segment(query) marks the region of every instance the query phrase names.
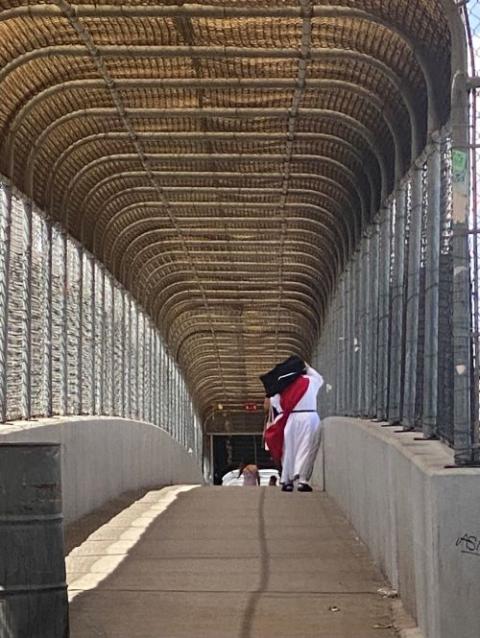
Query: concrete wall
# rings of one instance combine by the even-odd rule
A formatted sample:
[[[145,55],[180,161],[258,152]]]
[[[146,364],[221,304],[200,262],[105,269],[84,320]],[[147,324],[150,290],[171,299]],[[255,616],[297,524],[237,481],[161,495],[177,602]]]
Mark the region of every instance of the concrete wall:
[[[369,549],[374,559],[398,590],[405,608],[417,621],[420,629],[427,638],[479,638],[480,629],[480,469],[445,469],[445,465],[453,464],[453,454],[449,448],[437,441],[416,441],[417,433],[395,433],[400,428],[384,427],[376,423],[341,417],[325,419],[324,453],[326,490],[340,505]]]
[[[0,425],[0,443],[32,441],[56,442],[62,445],[62,472],[64,517],[67,523],[77,519],[127,490],[177,483],[202,483],[202,471],[193,456],[161,429],[147,423],[118,418],[100,417],[67,417],[12,424]]]

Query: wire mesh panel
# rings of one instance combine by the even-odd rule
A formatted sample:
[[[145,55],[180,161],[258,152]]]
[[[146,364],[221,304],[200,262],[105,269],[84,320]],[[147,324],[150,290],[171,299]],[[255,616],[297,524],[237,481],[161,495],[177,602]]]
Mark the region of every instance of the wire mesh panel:
[[[130,381],[129,387],[130,407],[130,412],[129,416],[132,418],[139,418],[139,413],[138,409],[139,401],[138,393],[139,389],[138,382],[138,356],[139,352],[138,347],[138,313],[136,313],[136,304],[131,300],[129,309],[130,317],[130,332],[129,355]]]
[[[138,400],[137,415],[139,419],[144,420],[145,416],[145,385],[146,381],[145,366],[146,361],[145,354],[145,316],[141,313],[139,313],[137,308],[137,378],[137,394]]]
[[[152,392],[151,394],[152,372],[151,366],[152,364],[152,349],[151,326],[146,316],[145,319],[145,335],[144,342],[145,346],[144,359],[144,417],[145,421],[152,421],[151,400]]]
[[[143,419],[174,430],[175,438],[194,452],[201,449],[201,431],[183,377],[176,364],[167,353],[162,338],[146,314],[91,255],[48,221],[26,201],[12,195],[8,185],[0,182],[0,266],[4,274],[0,287],[0,322],[5,335],[6,350],[0,345],[0,374],[2,420],[54,414],[110,414]]]
[[[113,352],[112,345],[113,319],[113,302],[112,277],[105,273],[104,276],[104,292],[103,327],[102,333],[103,345],[103,360],[102,373],[104,392],[104,403],[103,414],[114,414],[113,407],[112,365]]]
[[[28,285],[28,277],[26,253],[26,245],[29,241],[26,231],[28,224],[24,202],[13,196],[12,201],[12,209],[10,243],[10,256],[8,278],[9,289],[8,294],[8,319],[7,354],[7,383],[8,419],[22,418],[22,385],[20,381],[22,377],[22,361],[25,343],[25,324],[26,314],[29,310],[25,305],[25,295]]]
[[[64,371],[64,358],[66,354],[63,348],[63,330],[64,326],[63,317],[63,310],[65,287],[64,256],[64,244],[62,235],[58,228],[54,227],[52,231],[52,288],[51,301],[52,323],[51,339],[52,359],[52,412],[55,414],[62,414],[62,388],[64,381],[63,375]]]
[[[103,337],[103,318],[104,316],[102,304],[104,299],[104,287],[103,272],[99,264],[95,261],[94,268],[94,284],[92,298],[93,303],[94,335],[94,350],[93,354],[94,360],[94,368],[93,366],[94,379],[95,413],[102,414],[104,409],[103,364],[104,346],[102,345]]]
[[[453,346],[453,258],[452,231],[452,177],[451,154],[451,141],[449,136],[445,135],[441,141],[440,150],[440,168],[441,172],[440,191],[440,209],[441,213],[440,222],[439,291],[438,328],[439,332],[438,384],[438,426],[437,435],[453,445],[454,441],[453,423],[454,389],[454,367],[451,363],[454,359]]]
[[[113,373],[112,371],[113,387],[113,413],[124,417],[124,373],[125,359],[124,355],[125,341],[125,320],[124,313],[123,294],[118,285],[115,285],[113,294],[114,302],[113,324],[112,337],[112,348],[113,352],[112,363]]]
[[[68,414],[81,414],[81,375],[82,371],[81,362],[81,352],[82,308],[82,253],[74,243],[69,241],[67,245],[67,271],[66,298],[67,346],[68,401]]]
[[[390,297],[389,292],[391,275],[390,270],[391,248],[390,240],[392,219],[394,209],[391,201],[388,207],[383,208],[380,225],[379,265],[379,294],[378,339],[377,394],[377,414],[379,418],[386,420],[388,405],[388,371],[390,319]]]
[[[321,364],[326,364],[327,378],[336,379],[338,400],[332,403],[324,388],[320,402],[323,413],[335,411],[348,415],[363,414],[393,423],[402,423],[405,429],[420,428],[426,438],[440,438],[461,451],[456,439],[455,410],[459,400],[456,394],[456,374],[461,374],[454,365],[455,352],[455,294],[462,294],[462,283],[456,289],[453,216],[454,163],[450,130],[446,127],[433,135],[423,154],[398,186],[395,196],[389,197],[379,216],[379,223],[374,222],[368,228],[338,281],[336,291],[332,297],[319,342],[317,355]],[[365,344],[369,353],[365,358],[361,351]]]
[[[90,414],[95,413],[94,407],[95,403],[94,396],[95,388],[93,371],[94,371],[95,336],[94,317],[95,312],[94,301],[94,265],[91,258],[84,252],[82,258],[83,280],[81,306],[82,304],[82,346],[81,351],[82,369],[81,384],[83,401],[84,401],[83,411]]]
[[[46,343],[49,339],[48,330],[48,301],[50,281],[47,264],[48,248],[47,223],[33,210],[32,217],[32,231],[31,298],[31,368],[30,376],[31,384],[31,415],[45,415],[45,396],[47,379],[45,377],[46,369],[45,365]]]
[[[392,219],[392,226],[390,300],[390,337],[388,413],[388,420],[393,423],[401,422],[401,387],[403,371],[404,308],[405,270],[406,217],[408,200],[408,183],[402,182],[397,188],[393,204],[394,210],[394,222]]]
[[[473,424],[472,433],[457,444],[462,447],[471,447],[474,457],[480,462],[479,436],[480,408],[480,228],[480,209],[479,205],[480,189],[480,115],[479,106],[480,84],[478,79],[480,72],[480,0],[472,0],[468,3],[463,3],[460,9],[465,22],[469,54],[468,58],[469,72],[474,80],[472,89],[469,94],[470,100],[469,104],[471,125],[469,133],[469,149],[471,193],[468,223],[469,240],[470,274],[472,284],[471,323],[471,352],[472,358],[471,389],[471,419]],[[455,151],[455,166],[450,167],[456,174],[466,163],[461,161],[466,154]],[[443,262],[447,261],[444,255]]]
[[[418,425],[422,423],[424,402],[424,388],[425,380],[424,376],[425,362],[425,312],[426,266],[427,244],[427,213],[429,205],[428,172],[428,164],[425,159],[422,169],[422,195],[421,208],[420,251],[419,294],[419,306],[418,329],[416,377],[416,390],[415,401],[414,424]]]

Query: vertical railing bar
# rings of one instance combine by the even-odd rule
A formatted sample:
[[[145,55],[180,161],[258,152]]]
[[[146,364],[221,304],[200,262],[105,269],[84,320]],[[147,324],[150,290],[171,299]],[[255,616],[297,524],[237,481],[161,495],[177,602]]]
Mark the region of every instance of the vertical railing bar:
[[[399,423],[401,418],[401,387],[403,320],[403,305],[405,265],[404,261],[405,253],[405,231],[406,185],[402,181],[397,187],[395,195],[395,217],[393,238],[394,252],[392,277],[391,322],[390,338],[391,342],[390,350],[389,383],[388,418],[391,423]]]
[[[427,228],[426,227],[427,242],[425,272],[426,279],[425,288],[425,331],[424,364],[423,403],[423,432],[426,439],[436,435],[437,425],[438,389],[438,328],[440,253],[441,220],[440,203],[440,187],[441,167],[440,148],[438,136],[435,136],[432,140],[427,160],[428,170],[428,187]]]
[[[1,422],[6,422],[8,413],[7,382],[8,348],[8,317],[9,295],[9,275],[11,236],[12,194],[10,185],[6,184],[0,184],[0,231],[0,418]]]
[[[96,331],[96,263],[94,258],[89,254],[91,276],[89,301],[91,310],[91,369],[90,373],[91,375],[90,396],[91,414],[96,414],[97,410],[96,399],[96,349],[97,336]]]
[[[141,384],[141,394],[142,400],[141,413],[141,417],[143,421],[147,421],[147,408],[146,404],[147,394],[146,390],[147,388],[147,376],[146,353],[146,348],[147,338],[146,340],[147,324],[145,314],[142,310],[141,324],[142,326],[142,345],[141,370],[140,374]]]
[[[145,364],[145,405],[144,409],[145,415],[145,420],[151,422],[151,384],[152,380],[151,373],[151,326],[149,318],[145,315],[145,350],[144,354]]]
[[[371,394],[372,388],[370,384],[371,368],[370,363],[370,351],[372,347],[371,316],[372,318],[371,295],[371,290],[372,284],[371,280],[372,240],[372,229],[369,227],[364,238],[364,247],[363,251],[364,257],[362,267],[362,296],[364,307],[364,314],[362,322],[363,337],[362,338],[362,359],[363,363],[361,372],[362,388],[362,395],[361,416],[366,417],[370,414]]]
[[[100,325],[98,328],[100,336],[99,369],[99,412],[102,416],[106,414],[105,399],[105,387],[107,370],[105,353],[106,339],[106,292],[105,269],[103,265],[100,265],[99,271],[100,277]]]
[[[140,356],[140,314],[139,309],[136,303],[134,305],[135,316],[136,330],[135,349],[136,353],[135,386],[135,393],[136,397],[135,401],[136,411],[136,417],[139,421],[141,418],[140,393],[140,367],[141,363]]]
[[[367,378],[367,383],[370,389],[370,399],[367,408],[367,415],[371,418],[377,417],[377,403],[378,393],[376,389],[377,385],[378,339],[379,298],[379,253],[380,245],[379,238],[380,234],[379,227],[378,218],[373,221],[370,257],[370,265],[368,275],[370,282],[370,290],[369,303],[371,310],[371,320],[369,325],[370,339],[370,345],[368,353],[370,368],[370,374]]]
[[[32,303],[31,299],[32,295],[32,201],[26,200],[22,203],[23,209],[22,227],[23,235],[22,239],[23,251],[22,278],[22,321],[21,384],[21,408],[22,418],[27,419],[31,418],[31,369],[32,365],[31,348],[31,341],[32,333],[31,329],[32,313]]]
[[[132,393],[133,389],[132,370],[133,349],[132,338],[132,301],[127,292],[125,293],[126,301],[126,315],[127,323],[126,327],[127,333],[127,359],[125,367],[127,371],[126,380],[126,416],[129,418],[133,418],[132,409]]]
[[[393,204],[391,198],[389,202],[382,210],[381,235],[381,259],[379,266],[381,281],[381,285],[379,288],[379,330],[378,373],[378,416],[380,420],[386,421],[388,417],[388,406],[389,370],[388,364],[389,360],[389,340],[390,296],[389,292],[390,286],[391,230],[391,221],[393,213]]]
[[[52,416],[53,412],[53,396],[52,389],[53,379],[52,374],[53,370],[52,353],[53,342],[52,335],[52,324],[53,320],[52,316],[53,256],[53,230],[51,221],[47,219],[43,219],[42,224],[43,224],[46,248],[45,263],[45,317],[43,346],[44,350],[43,355],[43,369],[44,389],[43,394],[44,404],[43,409],[46,416]]]
[[[342,412],[341,405],[341,349],[343,330],[341,308],[341,280],[340,280],[335,296],[335,314],[334,321],[336,328],[334,347],[335,347],[335,373],[334,377],[335,383],[335,414],[339,416]]]
[[[342,398],[341,405],[341,411],[342,415],[347,415],[347,390],[348,386],[347,373],[348,356],[347,352],[348,334],[348,313],[347,298],[348,294],[347,285],[347,272],[345,271],[342,275],[341,283],[342,313],[342,354],[341,361],[342,359],[341,370],[341,394]]]
[[[350,390],[351,386],[351,320],[352,315],[351,308],[352,304],[351,289],[351,270],[354,262],[350,261],[346,269],[346,286],[345,293],[346,315],[346,323],[345,346],[346,353],[345,362],[346,367],[345,370],[346,383],[345,396],[345,411],[346,415],[350,415],[351,413]]]
[[[149,358],[150,380],[150,421],[155,423],[155,399],[156,377],[156,370],[154,365],[155,353],[155,328],[150,321],[149,326],[149,340],[150,344],[149,351]]]
[[[419,320],[421,242],[422,218],[422,178],[423,166],[421,161],[420,166],[416,165],[412,168],[411,179],[412,179],[410,228],[409,232],[407,289],[406,330],[406,349],[404,387],[404,400],[403,421],[405,428],[410,429],[415,426],[416,391],[417,385],[418,328]]]
[[[61,363],[60,367],[62,372],[60,384],[61,386],[61,411],[63,415],[67,415],[69,410],[68,389],[69,389],[68,376],[68,354],[69,350],[68,345],[68,289],[69,285],[68,268],[68,245],[66,233],[62,227],[59,231],[61,241],[62,253],[62,278],[63,276],[62,289],[61,320],[61,338],[60,355]]]
[[[127,325],[126,302],[126,292],[122,287],[121,292],[121,330],[120,334],[121,342],[120,347],[121,369],[120,396],[120,414],[124,419],[126,415],[126,392],[128,384],[128,367],[126,364],[127,357],[126,356],[126,341]]]
[[[78,323],[77,356],[77,397],[76,414],[82,414],[83,410],[83,386],[82,382],[83,378],[83,310],[83,278],[84,262],[83,258],[84,250],[82,244],[76,244],[76,249],[79,266],[79,292]]]
[[[477,87],[469,95],[465,74],[462,69],[453,76],[451,117],[452,147],[452,184],[453,204],[452,208],[453,306],[452,320],[453,324],[453,373],[454,379],[453,440],[456,464],[480,464],[479,429],[479,366],[478,349],[480,342],[478,331],[479,316],[478,303],[478,280],[480,276],[478,269],[478,235],[474,235],[473,243],[474,317],[472,326],[471,267],[467,233],[470,225],[478,229],[478,211],[477,192],[479,176],[477,170]],[[472,29],[478,30],[478,21],[474,11],[478,8],[478,1],[472,5],[462,7],[469,51],[470,73],[476,77],[478,53],[476,38],[477,34]],[[472,362],[472,347],[476,349],[475,358]],[[472,341],[472,327],[475,333]]]
[[[358,246],[355,254],[355,258],[353,274],[353,301],[352,312],[353,310],[352,325],[353,330],[352,337],[352,345],[353,367],[352,372],[353,376],[352,391],[352,416],[359,416],[360,393],[361,389],[359,382],[360,367],[361,347],[362,347],[360,334],[361,318],[361,297],[360,280],[361,261],[362,257],[361,252],[361,247]]]
[[[158,406],[157,396],[158,390],[158,369],[156,363],[158,360],[158,337],[157,330],[155,326],[153,326],[152,333],[152,355],[151,359],[152,365],[152,421],[158,426],[158,416],[157,412]]]
[[[115,307],[116,309],[115,297],[116,289],[113,278],[108,273],[107,276],[111,293],[110,320],[110,382],[111,392],[109,410],[109,414],[113,416],[118,414],[118,408],[116,398],[116,369],[115,360],[116,330],[115,328],[116,324]]]

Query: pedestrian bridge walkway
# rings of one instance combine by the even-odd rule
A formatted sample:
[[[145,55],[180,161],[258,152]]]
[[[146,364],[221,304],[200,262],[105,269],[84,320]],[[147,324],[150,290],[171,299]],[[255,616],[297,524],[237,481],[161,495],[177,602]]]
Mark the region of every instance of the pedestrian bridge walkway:
[[[179,486],[150,491],[105,523],[70,553],[67,563],[69,576],[72,638],[274,638],[387,638],[396,635],[392,625],[390,600],[379,595],[377,590],[387,585],[372,563],[364,546],[332,500],[323,492],[285,494],[276,488],[240,488]],[[81,522],[71,529],[72,535],[81,531]]]

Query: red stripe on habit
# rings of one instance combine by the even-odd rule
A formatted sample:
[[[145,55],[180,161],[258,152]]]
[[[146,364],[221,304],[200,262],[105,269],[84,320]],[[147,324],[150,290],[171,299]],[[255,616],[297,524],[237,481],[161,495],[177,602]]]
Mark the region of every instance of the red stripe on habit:
[[[283,412],[265,432],[265,442],[272,458],[275,462],[280,463],[283,455],[284,437],[284,430],[289,416],[306,392],[309,386],[309,378],[301,375],[280,394],[280,404]]]

